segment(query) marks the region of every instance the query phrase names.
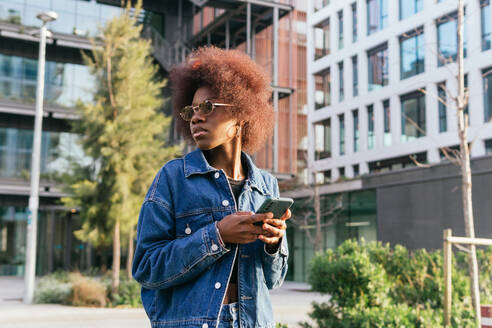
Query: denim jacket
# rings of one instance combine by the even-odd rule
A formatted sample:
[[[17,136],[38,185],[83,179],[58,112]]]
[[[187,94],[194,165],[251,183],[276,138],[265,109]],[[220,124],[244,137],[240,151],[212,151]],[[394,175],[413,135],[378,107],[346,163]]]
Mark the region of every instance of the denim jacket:
[[[257,168],[246,153],[241,154],[243,162],[248,166],[248,175],[237,204],[224,171],[215,169],[208,164],[201,150],[197,149],[184,157],[170,161],[160,169],[150,187],[141,208],[137,229],[137,242],[133,265],[133,276],[142,286],[141,296],[144,307],[153,328],[182,327],[212,328],[217,327],[223,301],[235,258],[238,262],[238,284],[239,324],[240,328],[261,327],[274,327],[273,313],[268,290],[281,286],[287,271],[288,249],[286,235],[282,238],[276,254],[267,253],[264,243],[260,240],[247,244],[221,244],[216,224],[224,217],[237,211],[256,211],[267,196],[279,197],[278,181],[271,174]]]

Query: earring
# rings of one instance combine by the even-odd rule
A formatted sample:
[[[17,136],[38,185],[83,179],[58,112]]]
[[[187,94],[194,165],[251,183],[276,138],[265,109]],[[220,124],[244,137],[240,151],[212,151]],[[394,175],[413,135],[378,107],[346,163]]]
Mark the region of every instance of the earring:
[[[239,138],[241,133],[241,127],[240,125],[237,129],[236,136],[236,138]]]

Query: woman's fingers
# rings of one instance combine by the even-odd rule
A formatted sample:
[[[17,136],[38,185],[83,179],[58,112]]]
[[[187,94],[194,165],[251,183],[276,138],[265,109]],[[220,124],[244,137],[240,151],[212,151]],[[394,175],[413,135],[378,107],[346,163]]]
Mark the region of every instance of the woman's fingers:
[[[290,209],[287,209],[287,210],[282,216],[280,219],[286,221],[284,220],[289,220],[287,219],[291,218],[291,213]]]
[[[278,243],[279,239],[279,237],[268,237],[263,235],[259,235],[258,239],[259,239],[265,243],[268,244],[274,244]]]
[[[282,237],[284,233],[285,229],[280,229],[268,224],[264,224],[262,227],[267,233],[268,234],[274,237]]]

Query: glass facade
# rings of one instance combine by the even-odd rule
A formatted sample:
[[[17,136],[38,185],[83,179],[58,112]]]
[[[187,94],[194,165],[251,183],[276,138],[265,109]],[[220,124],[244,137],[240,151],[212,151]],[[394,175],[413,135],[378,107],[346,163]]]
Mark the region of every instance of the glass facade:
[[[401,79],[405,79],[412,76],[422,73],[425,69],[424,63],[425,53],[423,27],[416,30],[406,34],[400,37],[400,67]]]
[[[400,20],[411,16],[419,12],[423,9],[423,0],[400,0],[399,3],[399,12]]]
[[[492,25],[491,19],[491,15],[490,0],[480,0],[481,14],[481,31],[482,49],[483,51],[491,49],[491,23]]]
[[[46,105],[55,105],[63,107],[73,107],[77,100],[87,102],[92,100],[92,93],[96,86],[94,78],[91,75],[87,66],[75,64],[47,61],[45,67],[45,78],[44,101]],[[37,68],[37,60],[22,57],[0,54],[0,98],[27,103],[35,103],[36,94]]]
[[[78,214],[68,213],[64,211],[59,211],[50,206],[40,204],[40,208],[38,218],[36,264],[36,275],[43,275],[59,269],[70,270],[86,270],[95,266],[99,267],[103,264],[91,250],[91,246],[74,237],[73,232],[81,228],[81,222]],[[25,259],[27,224],[27,204],[26,207],[18,206],[0,206],[0,276],[6,275],[23,276]],[[107,256],[108,251],[102,251]]]
[[[323,249],[334,249],[347,239],[355,238],[356,239],[364,238],[367,242],[377,240],[377,212],[376,191],[372,189],[367,190],[353,191],[340,194],[329,194],[320,195],[320,212],[323,213],[321,217],[321,225],[322,236],[321,245]],[[306,230],[294,227],[291,237],[288,234],[289,248],[291,251],[289,258],[292,258],[292,263],[289,263],[289,269],[295,281],[307,281],[307,268],[311,259],[314,255],[314,246],[307,235]],[[303,216],[307,214],[310,222],[314,221],[313,198],[297,198],[294,203],[292,212]],[[338,203],[342,206],[336,211],[336,215],[333,215],[330,210],[336,207]],[[315,227],[312,227],[311,233],[315,233]],[[289,227],[293,227],[292,223]]]
[[[369,150],[374,148],[375,141],[374,126],[374,110],[373,105],[369,105],[367,108],[368,129],[368,133],[367,146]]]
[[[352,59],[352,73],[353,93],[353,97],[357,97],[358,95],[359,88],[358,77],[358,58],[357,56],[353,56]]]
[[[44,1],[36,0],[0,0],[0,20],[6,22],[14,24],[21,24],[27,26],[40,26],[40,20],[36,18],[38,12],[50,10],[55,11],[58,15],[58,19],[50,24],[50,30],[61,33],[85,36],[96,36],[98,26],[102,25],[107,21],[120,14],[122,10],[120,7],[107,5],[99,3],[94,0],[83,1],[79,0],[48,0]]]
[[[388,0],[367,0],[367,31],[368,35],[372,34],[387,27],[388,23]]]
[[[388,69],[388,49],[386,44],[383,45],[369,51],[368,52],[368,87],[369,91],[371,91],[387,85],[388,83],[389,72]]]
[[[66,132],[53,132],[43,131],[42,136],[42,140],[40,164],[40,170],[41,178],[49,178],[59,173],[64,173],[69,171],[69,159],[85,165],[90,164],[91,160],[85,156],[83,151],[78,142],[80,138],[78,135]],[[33,134],[33,130],[10,128],[0,128],[0,177],[27,178],[31,169],[31,165]]]
[[[357,42],[358,38],[358,28],[357,9],[357,3],[353,3],[351,6],[352,16],[352,41],[353,43]]]
[[[314,32],[315,60],[325,56],[330,53],[330,21],[331,20],[327,19],[314,27]]]
[[[314,124],[315,142],[315,159],[318,160],[331,157],[331,120],[329,119],[323,120],[325,121],[318,122]]]
[[[484,103],[484,121],[487,122],[491,120],[492,118],[492,67],[489,68],[482,71],[483,81]]]
[[[353,119],[353,150],[354,152],[358,152],[360,147],[359,146],[359,121],[358,110],[354,110],[352,111]]]
[[[315,109],[319,109],[331,104],[331,76],[329,68],[328,70],[322,72],[315,75]]]
[[[401,134],[401,138],[402,142],[413,140],[420,137],[425,136],[426,132],[425,107],[425,96],[420,92],[417,92],[407,95],[401,97],[402,129]]]
[[[344,66],[343,62],[339,62],[341,63],[338,63],[339,83],[339,102],[342,102],[344,99]]]
[[[457,12],[444,16],[437,20],[438,48],[438,65],[441,66],[456,60],[458,46],[457,37]],[[464,43],[464,56],[466,57],[467,53],[466,38],[466,20],[465,18],[463,39]]]
[[[340,114],[339,116],[338,114],[339,124],[339,153],[340,155],[344,155],[345,153],[345,129],[344,114]]]
[[[392,144],[391,129],[391,118],[390,101],[388,100],[384,100],[383,103],[384,126],[384,146],[389,146]]]
[[[344,28],[343,15],[343,11],[339,11],[337,14],[338,20],[338,48],[341,49],[344,47]]]
[[[437,85],[438,90],[438,94],[439,100],[438,99],[439,123],[439,131],[440,133],[448,131],[447,130],[447,105],[446,107],[447,99],[445,83],[446,82],[442,82]]]

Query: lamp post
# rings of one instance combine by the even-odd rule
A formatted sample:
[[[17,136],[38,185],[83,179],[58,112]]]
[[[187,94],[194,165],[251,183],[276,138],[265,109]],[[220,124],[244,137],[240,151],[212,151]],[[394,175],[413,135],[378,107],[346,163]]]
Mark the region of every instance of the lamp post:
[[[37,83],[36,104],[33,144],[31,168],[29,208],[27,226],[27,244],[25,266],[25,286],[23,300],[24,303],[31,304],[33,299],[35,279],[36,255],[37,229],[37,225],[39,198],[40,155],[42,126],[43,104],[45,69],[45,57],[46,37],[48,33],[46,24],[57,19],[57,14],[51,11],[38,13],[36,17],[43,22],[40,31],[40,39],[38,65]]]

